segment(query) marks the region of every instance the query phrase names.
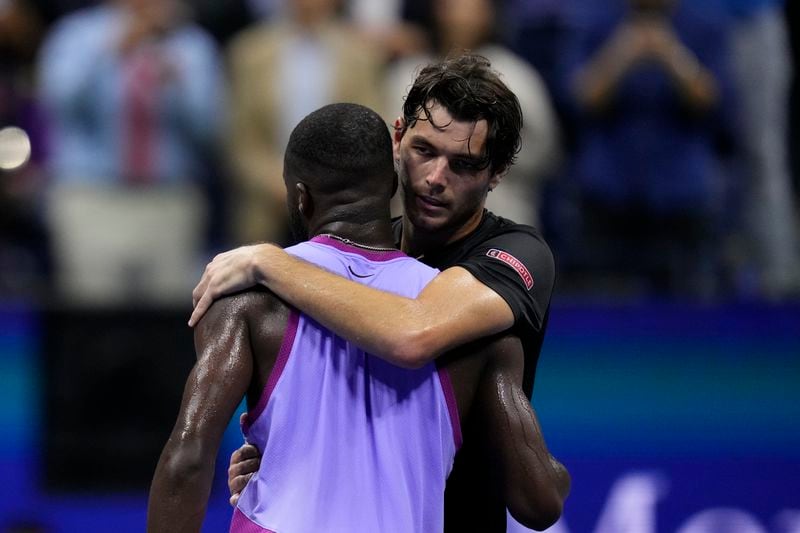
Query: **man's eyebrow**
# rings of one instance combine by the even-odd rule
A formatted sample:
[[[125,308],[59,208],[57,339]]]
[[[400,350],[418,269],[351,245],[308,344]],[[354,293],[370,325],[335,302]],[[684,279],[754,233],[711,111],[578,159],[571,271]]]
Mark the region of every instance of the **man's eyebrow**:
[[[473,164],[477,165],[482,163],[484,158],[478,155],[472,154],[455,154],[451,156],[451,159],[463,163]]]
[[[412,135],[410,139],[411,143],[420,144],[424,144],[428,146],[433,146],[431,142],[429,141],[424,137],[420,135]]]
[[[484,157],[471,153],[460,153],[444,152],[448,159],[460,161],[460,162],[478,165],[482,164]],[[413,135],[410,139],[410,143],[421,145],[441,151],[441,148],[437,147],[426,138],[420,135]]]

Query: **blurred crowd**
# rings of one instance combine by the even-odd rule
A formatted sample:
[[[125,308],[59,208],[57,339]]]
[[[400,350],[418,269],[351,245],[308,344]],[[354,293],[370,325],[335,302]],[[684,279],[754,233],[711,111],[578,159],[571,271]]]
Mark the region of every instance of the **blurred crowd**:
[[[468,50],[487,56],[519,98],[524,114],[523,147],[517,163],[489,198],[488,207],[502,216],[539,227],[554,250],[558,265],[557,295],[607,299],[778,300],[800,297],[800,243],[797,210],[800,173],[800,102],[795,74],[798,52],[797,6],[778,0],[237,0],[222,2],[208,0],[0,0],[0,300],[62,301],[90,305],[186,305],[202,268],[213,252],[260,240],[288,244],[281,154],[293,126],[310,111],[334,101],[358,102],[376,109],[392,125],[417,68],[433,59]]]

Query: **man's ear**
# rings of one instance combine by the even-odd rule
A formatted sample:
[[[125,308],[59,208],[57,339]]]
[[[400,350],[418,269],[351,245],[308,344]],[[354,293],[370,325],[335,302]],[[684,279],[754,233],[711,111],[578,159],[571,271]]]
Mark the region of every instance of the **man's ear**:
[[[297,193],[297,204],[298,211],[304,218],[309,219],[313,216],[314,207],[312,198],[309,190],[305,183],[299,182],[295,186]]]
[[[392,139],[393,139],[393,157],[396,170],[397,169],[400,161],[400,153],[399,151],[400,143],[406,131],[407,124],[402,116],[396,119],[394,123]]]
[[[502,180],[506,173],[505,171],[501,173],[496,173],[492,174],[489,180],[488,187],[488,191],[494,190],[499,184]]]

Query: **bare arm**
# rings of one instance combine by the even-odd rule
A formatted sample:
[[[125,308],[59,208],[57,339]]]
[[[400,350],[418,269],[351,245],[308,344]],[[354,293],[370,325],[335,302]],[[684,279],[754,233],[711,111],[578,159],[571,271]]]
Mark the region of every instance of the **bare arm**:
[[[148,533],[167,532],[171,533],[200,531],[205,513],[213,477],[215,459],[223,432],[238,404],[244,395],[250,382],[253,366],[247,325],[240,315],[241,298],[233,298],[217,302],[195,331],[195,339],[198,361],[187,380],[178,419],[160,458],[151,487],[148,506],[147,529]]]
[[[278,247],[264,244],[235,250],[219,256],[210,264],[194,293],[196,306],[190,324],[200,317],[213,300],[223,294],[259,283],[336,333],[368,352],[400,366],[414,368],[422,366],[444,352],[473,340],[506,330],[514,324],[513,312],[505,300],[462,268],[454,267],[445,270],[429,283],[415,300],[380,291],[345,279],[291,256]]]
[[[521,387],[523,367],[523,359],[518,339],[507,337],[494,344],[490,351],[489,360],[482,376],[476,398],[477,414],[481,419],[488,449],[500,466],[498,473],[507,507],[516,520],[528,527],[538,530],[545,529],[557,521],[561,515],[563,504],[570,490],[570,477],[565,467],[550,454],[546,446],[534,409]]]

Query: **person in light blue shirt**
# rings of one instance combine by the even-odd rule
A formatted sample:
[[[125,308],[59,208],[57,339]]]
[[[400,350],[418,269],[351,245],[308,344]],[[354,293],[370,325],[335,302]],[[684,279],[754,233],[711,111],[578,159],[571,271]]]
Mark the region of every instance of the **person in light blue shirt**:
[[[192,279],[196,261],[202,247],[206,201],[202,191],[211,155],[220,141],[223,126],[224,88],[221,61],[212,37],[189,21],[187,9],[177,0],[116,0],[76,12],[57,22],[43,44],[38,66],[40,96],[50,121],[51,156],[48,165],[52,183],[47,205],[47,217],[54,244],[57,286],[66,298],[95,303],[107,303],[132,297],[149,301],[175,302],[189,294],[185,279]]]
[[[223,109],[223,82],[220,60],[215,43],[203,30],[185,20],[178,3],[172,0],[157,3],[153,0],[122,0],[79,11],[58,21],[44,43],[39,63],[40,94],[52,120],[52,174],[57,181],[95,181],[109,183],[119,182],[125,173],[125,111],[126,78],[135,60],[144,56],[158,70],[154,105],[157,116],[157,147],[153,156],[151,180],[161,183],[175,183],[197,180],[202,174],[202,155],[219,140]]]

